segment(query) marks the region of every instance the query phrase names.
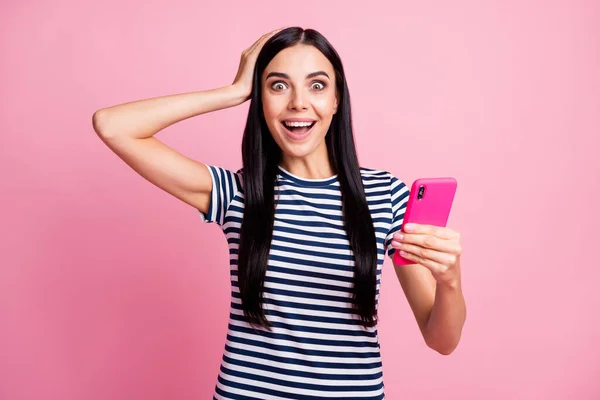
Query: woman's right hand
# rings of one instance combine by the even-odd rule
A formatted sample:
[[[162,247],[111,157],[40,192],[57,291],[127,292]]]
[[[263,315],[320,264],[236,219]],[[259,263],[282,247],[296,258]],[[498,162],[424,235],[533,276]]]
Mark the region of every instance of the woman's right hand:
[[[240,63],[237,74],[231,86],[237,87],[243,94],[245,102],[247,100],[251,97],[253,76],[254,69],[258,55],[267,40],[274,35],[285,28],[280,28],[270,32],[262,36],[253,44],[242,53]]]

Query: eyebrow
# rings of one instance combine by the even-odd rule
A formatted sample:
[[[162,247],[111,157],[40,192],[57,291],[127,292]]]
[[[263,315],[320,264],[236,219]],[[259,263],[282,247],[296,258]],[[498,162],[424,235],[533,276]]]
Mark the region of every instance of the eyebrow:
[[[268,76],[264,79],[266,80],[273,76],[276,77],[280,77],[286,79],[290,79],[290,76],[284,73],[276,72],[272,72],[268,74]],[[319,71],[308,74],[305,79],[309,79],[318,76],[323,75],[330,79],[329,75],[326,72],[322,71]]]

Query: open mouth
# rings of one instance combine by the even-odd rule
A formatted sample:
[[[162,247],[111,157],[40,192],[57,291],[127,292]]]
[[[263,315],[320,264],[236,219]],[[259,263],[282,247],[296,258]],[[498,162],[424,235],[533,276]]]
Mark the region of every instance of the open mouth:
[[[317,121],[313,121],[309,124],[305,123],[292,123],[291,126],[286,124],[285,122],[281,121],[281,123],[289,137],[296,140],[301,140],[308,136],[311,132]]]

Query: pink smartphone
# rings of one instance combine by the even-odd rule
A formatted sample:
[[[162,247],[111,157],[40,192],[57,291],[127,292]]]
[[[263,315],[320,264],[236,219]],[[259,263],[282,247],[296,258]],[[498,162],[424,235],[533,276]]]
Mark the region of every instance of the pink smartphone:
[[[456,179],[449,177],[444,178],[425,178],[417,179],[412,185],[410,194],[403,222],[403,225],[410,222],[445,227],[447,223],[457,186]],[[400,265],[414,264],[414,261],[408,260],[401,256],[397,248],[394,254],[394,260],[395,264]]]

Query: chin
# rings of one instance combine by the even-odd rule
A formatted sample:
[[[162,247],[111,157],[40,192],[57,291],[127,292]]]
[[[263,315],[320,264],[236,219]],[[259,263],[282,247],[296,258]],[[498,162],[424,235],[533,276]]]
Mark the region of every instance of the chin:
[[[290,138],[283,132],[279,132],[277,143],[283,152],[289,156],[298,157],[303,157],[309,155],[319,148],[324,142],[324,135],[321,135],[320,132],[314,132],[302,141],[296,141]]]

